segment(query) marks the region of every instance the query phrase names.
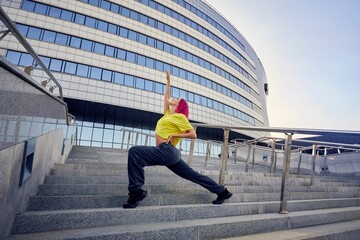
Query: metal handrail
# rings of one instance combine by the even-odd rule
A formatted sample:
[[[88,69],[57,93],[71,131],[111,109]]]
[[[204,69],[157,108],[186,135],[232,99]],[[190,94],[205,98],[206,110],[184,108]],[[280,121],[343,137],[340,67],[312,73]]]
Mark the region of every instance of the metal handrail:
[[[62,88],[58,81],[57,81],[53,75],[45,65],[32,47],[22,35],[16,27],[12,20],[9,17],[0,5],[0,19],[22,45],[31,55],[35,60],[47,74],[50,78],[56,85],[59,89],[60,99],[63,100],[63,95]]]
[[[63,93],[62,88],[59,82],[58,82],[50,71],[42,61],[35,51],[32,47],[22,35],[16,27],[12,20],[9,17],[1,6],[0,7],[0,19],[5,25],[8,29],[8,30],[2,31],[0,32],[4,34],[0,37],[0,41],[10,32],[12,33],[19,42],[28,52],[35,59],[36,63],[36,65],[40,65],[43,71],[47,72],[46,73],[55,84],[56,86],[59,90],[60,99],[64,102],[66,110],[66,119],[67,125],[70,125],[75,122],[76,118],[68,112],[68,107],[63,98]]]
[[[229,136],[230,130],[240,130],[255,131],[266,132],[283,133],[285,136],[285,141],[283,171],[281,186],[280,206],[279,213],[284,214],[288,213],[287,207],[288,195],[288,186],[290,169],[290,165],[292,146],[292,136],[295,134],[316,135],[333,134],[356,134],[360,135],[360,131],[342,130],[309,129],[295,128],[264,127],[233,126],[223,125],[203,124],[199,124],[197,123],[193,125],[195,129],[199,127],[209,128],[224,129],[224,140],[222,154],[222,161],[219,179],[219,183],[223,185],[225,178],[225,172],[227,165],[228,156],[229,140]],[[315,152],[317,147],[316,144],[313,144],[312,151],[312,162],[311,173],[310,186],[314,180],[313,178],[315,169]],[[250,156],[251,145],[252,144],[248,143],[249,149],[247,159],[246,161],[248,164]],[[272,148],[274,154],[275,144],[275,140],[273,140]]]

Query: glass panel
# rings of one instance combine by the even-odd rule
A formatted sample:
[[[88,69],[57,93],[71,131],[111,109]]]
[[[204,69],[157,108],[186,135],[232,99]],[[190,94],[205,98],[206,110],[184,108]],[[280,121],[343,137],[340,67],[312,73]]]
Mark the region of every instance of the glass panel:
[[[139,34],[139,42],[143,44],[146,44],[147,42],[147,37],[145,35],[141,34]]]
[[[111,4],[110,10],[115,13],[119,13],[119,6],[116,4]]]
[[[103,140],[105,142],[113,142],[113,138],[114,130],[105,129],[104,131]]]
[[[103,55],[105,51],[105,45],[100,43],[95,43],[94,52],[97,53],[101,54]]]
[[[50,69],[51,70],[60,72],[61,70],[62,65],[62,61],[61,60],[51,59],[50,66],[49,70]]]
[[[89,51],[91,52],[92,50],[92,44],[94,43],[88,40],[82,39],[81,48],[82,50]]]
[[[85,20],[85,16],[81,14],[76,13],[75,18],[75,22],[79,24],[84,25]]]
[[[55,43],[66,46],[67,44],[68,36],[64,34],[58,33],[56,35]]]
[[[179,98],[180,96],[180,92],[178,88],[174,88],[173,86],[172,91],[172,96],[175,98]]]
[[[102,8],[108,10],[110,10],[110,3],[108,1],[104,0],[102,0],[101,5]]]
[[[18,52],[8,51],[6,57],[10,62],[16,65],[18,65],[21,55],[22,54]]]
[[[145,90],[149,91],[153,91],[153,87],[154,83],[151,81],[145,80]]]
[[[98,20],[98,28],[97,26],[98,29],[103,31],[107,31],[108,27],[108,23],[104,22],[106,21]]]
[[[61,14],[61,9],[54,7],[50,7],[49,16],[56,18],[60,18]]]
[[[103,129],[101,128],[94,128],[93,130],[92,141],[94,141],[101,142],[103,138]]]
[[[27,37],[29,38],[36,39],[40,39],[41,30],[38,28],[30,27],[28,33]]]
[[[112,71],[107,70],[103,70],[102,76],[102,80],[111,82],[112,78]]]
[[[145,85],[144,79],[138,78],[136,78],[136,88],[140,89],[144,89],[144,83]]]
[[[114,73],[114,83],[120,84],[123,85],[124,83],[124,74],[118,73]]]
[[[115,48],[110,46],[106,46],[105,49],[105,55],[112,57],[114,56],[114,54]]]
[[[35,4],[34,2],[30,2],[25,0],[23,3],[22,8],[23,9],[29,11],[33,12],[32,11],[34,10]]]
[[[77,64],[69,62],[66,62],[65,67],[65,73],[74,74],[76,73],[76,68]]]
[[[24,54],[24,52],[21,56],[20,60],[19,65],[24,66],[28,66],[33,65],[33,57],[29,54]]]
[[[146,61],[146,58],[144,56],[140,55],[138,55],[138,58],[137,63],[142,66],[146,66],[146,63],[145,65]]]
[[[29,27],[27,26],[25,26],[21,24],[16,24],[16,28],[19,30],[22,35],[26,37]]]
[[[164,86],[163,85],[159,83],[155,83],[155,91],[160,94],[163,94],[164,92]]]
[[[50,58],[46,57],[44,57],[40,56],[40,58],[46,67],[49,68],[50,60]],[[37,68],[41,69],[40,65],[38,65]]]
[[[120,59],[125,60],[126,58],[126,51],[119,49],[118,48],[117,54],[117,58]]]
[[[87,77],[88,75],[89,67],[85,65],[79,64],[78,65],[77,72],[76,74],[80,76]]]
[[[117,34],[117,26],[113,24],[109,24],[108,27],[108,32],[110,33]]]
[[[91,72],[90,77],[96,79],[101,80],[101,69],[96,67],[91,67]]]
[[[81,136],[81,140],[91,140],[92,132],[92,128],[90,127],[82,127]]]
[[[100,0],[88,0],[88,3],[95,6],[99,6],[99,4]]]
[[[80,48],[81,43],[81,39],[77,37],[73,37],[72,35],[70,42],[70,46],[76,48]]]
[[[45,30],[44,32],[43,39],[44,41],[48,42],[53,43],[55,42],[55,38],[56,34],[55,32]]]
[[[125,78],[124,85],[132,87],[134,86],[134,78],[133,76],[125,75]]]
[[[153,69],[154,67],[154,60],[150,58],[146,58],[146,66]]]
[[[137,41],[137,35],[139,35],[135,32],[131,30],[129,30],[129,36],[128,37],[130,40]]]
[[[90,17],[86,17],[85,24],[87,26],[93,28],[95,28],[96,24],[96,20],[94,18]]]
[[[122,15],[126,17],[130,17],[130,10],[124,7],[122,7],[121,12]]]
[[[129,33],[128,29],[120,27],[120,32],[119,33],[121,37],[128,38],[128,31]]]
[[[130,11],[130,18],[134,20],[138,21],[139,17],[139,14],[133,11]]]
[[[160,71],[164,71],[164,64],[163,63],[159,61],[155,61],[155,66],[156,70]]]
[[[66,21],[72,21],[73,13],[69,11],[65,10],[62,10],[61,15],[61,17],[60,18]]]
[[[128,52],[127,53],[126,60],[129,62],[136,63],[136,55],[134,53]]]
[[[147,38],[147,44],[152,47],[155,47],[155,39],[148,37]]]
[[[37,3],[36,3],[35,7],[34,12],[45,15],[46,14],[47,6],[43,4]]]

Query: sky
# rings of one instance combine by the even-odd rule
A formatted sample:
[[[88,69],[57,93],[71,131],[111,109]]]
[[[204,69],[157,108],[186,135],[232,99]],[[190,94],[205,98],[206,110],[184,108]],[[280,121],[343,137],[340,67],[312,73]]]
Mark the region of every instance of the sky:
[[[235,26],[251,45],[264,66],[269,86],[269,93],[267,100],[269,123],[270,127],[346,130],[353,130],[360,131],[360,0],[205,0]]]

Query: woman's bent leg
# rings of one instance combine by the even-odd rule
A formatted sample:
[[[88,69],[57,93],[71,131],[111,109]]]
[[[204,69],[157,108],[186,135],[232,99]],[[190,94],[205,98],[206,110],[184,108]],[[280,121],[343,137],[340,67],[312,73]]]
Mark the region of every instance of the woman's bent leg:
[[[128,156],[128,174],[129,182],[128,189],[130,193],[139,191],[144,184],[144,166],[165,165],[169,165],[177,163],[180,159],[180,155],[177,149],[171,145],[163,144],[155,147],[149,146],[134,146],[129,149]]]
[[[167,166],[169,169],[179,176],[193,182],[198,184],[207,189],[211,192],[217,194],[222,193],[225,189],[225,187],[215,182],[214,180],[207,176],[203,175],[199,173],[194,170],[189,166],[181,159],[180,160],[180,161],[175,164]]]

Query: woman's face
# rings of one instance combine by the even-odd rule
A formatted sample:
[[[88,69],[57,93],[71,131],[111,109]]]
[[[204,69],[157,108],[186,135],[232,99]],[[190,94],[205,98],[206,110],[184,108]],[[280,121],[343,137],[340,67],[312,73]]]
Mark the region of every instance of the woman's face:
[[[172,98],[171,97],[169,104],[172,106],[177,106],[179,103],[180,99]]]

